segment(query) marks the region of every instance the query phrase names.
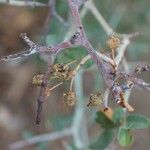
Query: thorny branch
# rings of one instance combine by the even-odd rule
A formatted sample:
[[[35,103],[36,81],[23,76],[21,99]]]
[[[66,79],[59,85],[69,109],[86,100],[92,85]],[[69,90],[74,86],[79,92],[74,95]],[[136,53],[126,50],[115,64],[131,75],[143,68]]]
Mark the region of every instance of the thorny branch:
[[[22,34],[21,36],[30,48],[31,49],[27,52],[21,54],[17,54],[4,57],[0,60],[8,61],[9,60],[26,57],[32,54],[39,53],[43,52],[49,54],[47,55],[52,55],[56,56],[60,51],[66,48],[77,46],[81,46],[85,48],[89,54],[91,58],[96,64],[98,68],[101,73],[104,80],[107,88],[112,92],[113,99],[123,107],[126,107],[124,103],[124,101],[123,94],[125,90],[122,87],[117,79],[118,79],[118,65],[122,59],[126,48],[130,42],[130,38],[131,38],[137,35],[137,34],[126,35],[121,36],[123,37],[122,43],[119,47],[118,39],[114,37],[109,41],[109,45],[108,45],[112,51],[112,53],[111,57],[105,55],[100,53],[96,52],[87,38],[82,24],[81,19],[79,12],[79,9],[82,4],[84,4],[85,0],[67,0],[70,8],[75,27],[76,32],[72,35],[70,39],[64,42],[58,44],[51,47],[45,46],[39,46],[33,42],[28,38],[26,34]],[[51,71],[52,61],[50,66],[49,66],[47,71],[43,79],[43,82],[38,100],[38,104],[37,119],[36,123],[39,124],[40,122],[41,111],[43,102],[48,98],[44,95],[46,95],[46,91],[48,84],[47,79],[48,81],[48,76],[50,76]],[[108,35],[113,34],[115,34],[111,28],[106,23],[102,16],[100,16],[95,6],[92,2],[93,1],[89,1],[93,9],[88,8],[90,7],[86,7],[92,11],[95,16],[97,16],[98,20],[101,24],[104,29],[104,30],[108,31]],[[145,87],[149,87],[149,84],[147,84],[142,80],[130,75],[121,73],[125,80],[129,80],[131,81],[136,85]],[[107,107],[107,100],[105,100],[104,105],[104,107]],[[115,55],[115,50],[116,52],[117,50],[118,54],[115,59]],[[71,85],[72,87],[73,80],[72,78]]]
[[[49,59],[48,68],[44,76],[42,83],[42,87],[41,87],[39,96],[37,100],[38,102],[38,107],[37,111],[36,124],[39,124],[41,120],[41,114],[43,102],[47,100],[50,94],[50,91],[47,91],[48,87],[48,79],[51,73],[51,68],[52,64],[51,59]]]
[[[116,67],[120,64],[121,60],[124,58],[124,54],[127,47],[130,43],[131,39],[139,35],[139,33],[127,34],[119,34],[114,31],[108,24],[101,14],[99,12],[93,2],[93,1],[89,0],[91,1],[88,1],[85,5],[86,8],[91,11],[91,12],[100,24],[108,36],[115,35],[117,35],[122,38],[122,42],[120,46],[116,50],[118,54],[117,55],[115,59],[115,62],[117,66]],[[104,102],[104,106],[107,107],[108,107],[108,103],[109,89],[106,89],[105,93],[104,94],[103,100]],[[128,66],[127,62],[125,65]],[[142,82],[145,86],[147,84],[145,84]],[[131,92],[131,88],[129,91]],[[128,91],[125,93],[129,93]],[[123,64],[124,66],[124,63]]]
[[[85,7],[92,12],[95,17],[99,22],[102,26],[108,36],[116,36],[121,39],[121,44],[117,45],[113,50],[109,44],[112,53],[112,57],[109,56],[96,51],[94,49],[91,44],[87,38],[82,24],[81,19],[79,12],[80,6],[84,4],[87,0],[67,0],[69,5],[73,20],[76,32],[72,35],[70,39],[63,42],[55,45],[51,47],[45,46],[41,46],[36,44],[29,39],[26,34],[22,34],[21,36],[30,48],[29,50],[18,54],[10,55],[0,59],[4,61],[7,61],[20,58],[24,58],[33,54],[42,53],[47,53],[49,56],[48,70],[45,73],[42,83],[40,93],[38,99],[38,106],[36,123],[39,124],[41,119],[41,112],[43,103],[47,100],[50,94],[48,82],[48,79],[52,72],[52,67],[53,63],[51,59],[51,55],[55,56],[62,50],[68,48],[77,46],[81,46],[85,48],[89,55],[84,58],[75,69],[74,72],[75,74],[79,70],[80,66],[86,62],[90,58],[95,62],[98,68],[101,73],[106,85],[106,91],[104,94],[104,107],[107,108],[108,106],[108,102],[107,104],[109,92],[112,94],[112,99],[116,102],[121,106],[126,108],[132,111],[133,109],[129,104],[125,102],[124,95],[126,91],[131,89],[134,85],[136,86],[143,87],[149,90],[150,88],[150,84],[146,83],[142,80],[136,77],[136,74],[141,73],[144,71],[149,71],[150,67],[146,65],[140,66],[133,71],[128,73],[119,71],[118,68],[119,63],[121,62],[124,56],[125,51],[130,42],[132,37],[139,35],[137,33],[128,35],[124,34],[119,34],[115,33],[102,16],[98,11],[93,2],[90,0],[85,4]],[[119,78],[124,78],[125,82],[123,84],[119,82]],[[71,90],[74,79],[74,74],[71,81]],[[115,58],[116,52],[117,54]],[[53,7],[55,10],[54,6]]]

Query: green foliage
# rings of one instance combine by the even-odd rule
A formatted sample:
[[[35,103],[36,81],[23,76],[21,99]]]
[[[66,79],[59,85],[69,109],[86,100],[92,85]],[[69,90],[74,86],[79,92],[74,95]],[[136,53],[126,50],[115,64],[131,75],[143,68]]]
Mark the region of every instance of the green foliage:
[[[101,124],[102,127],[106,129],[109,129],[117,127],[115,123],[106,116],[103,112],[99,111],[98,113],[97,111],[97,115],[96,122],[100,124]]]
[[[65,50],[57,55],[57,57],[55,61],[55,63],[68,63],[75,60],[81,61],[81,59],[87,55],[87,53],[83,48],[79,48],[79,47],[77,48],[70,48]],[[89,67],[95,63],[90,59],[85,65],[84,63],[84,67],[87,67],[85,68]]]
[[[122,147],[126,147],[130,146],[133,142],[134,139],[132,134],[131,133],[132,130],[135,129],[142,129],[150,127],[150,119],[146,117],[139,114],[130,114],[126,119],[124,110],[121,108],[117,108],[114,112],[112,118],[112,120],[107,117],[102,111],[97,112],[96,122],[100,124],[104,129],[104,131],[100,136],[97,141],[90,146],[90,148],[95,149],[105,149],[107,146],[112,140],[114,136],[114,132],[118,131],[117,138],[117,139],[119,143]],[[115,129],[117,130],[112,130]]]
[[[118,108],[114,111],[113,116],[113,121],[118,125],[119,125],[123,122],[125,115],[124,117],[124,112],[122,108]]]
[[[126,120],[126,126],[125,124],[126,129],[142,129],[150,127],[150,119],[146,117],[139,114],[132,114],[128,116]]]
[[[133,142],[133,137],[130,132],[131,131],[122,127],[119,129],[119,130],[117,138],[120,145],[124,147],[130,146]]]
[[[103,132],[99,137],[96,142],[95,142],[89,146],[91,149],[98,150],[102,150],[106,148],[112,141],[114,136],[114,131],[109,129],[110,130],[104,130]]]
[[[67,63],[74,60],[80,59],[88,54],[87,53],[83,48],[78,48],[80,47],[76,48],[71,48],[67,49],[62,52],[58,54],[56,59],[57,63]]]

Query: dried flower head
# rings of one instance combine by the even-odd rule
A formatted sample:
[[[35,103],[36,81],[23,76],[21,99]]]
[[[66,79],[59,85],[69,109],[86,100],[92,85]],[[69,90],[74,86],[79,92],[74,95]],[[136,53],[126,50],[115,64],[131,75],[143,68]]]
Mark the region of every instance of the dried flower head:
[[[69,92],[63,94],[64,99],[65,97],[66,103],[69,107],[70,106],[74,106],[76,102],[76,97],[74,92],[73,91],[69,91]]]
[[[69,65],[57,64],[56,63],[53,67],[53,72],[55,77],[56,75],[56,77],[61,79],[62,80],[69,80],[72,76],[73,72],[70,67]]]
[[[101,105],[103,101],[102,100],[102,94],[99,92],[95,93],[97,94],[91,94],[89,99],[89,103],[87,104],[88,108],[90,106],[97,106]]]
[[[120,39],[117,37],[116,36],[112,36],[107,42],[108,47],[111,49],[117,49],[115,48],[119,47],[120,43]]]
[[[32,84],[34,85],[41,86],[43,81],[44,75],[45,74],[36,74],[38,75],[34,75],[32,79]]]

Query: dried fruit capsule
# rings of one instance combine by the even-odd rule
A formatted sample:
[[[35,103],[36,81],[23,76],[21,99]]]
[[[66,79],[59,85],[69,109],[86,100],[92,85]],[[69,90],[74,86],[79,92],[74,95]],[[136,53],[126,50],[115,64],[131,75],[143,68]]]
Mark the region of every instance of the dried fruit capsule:
[[[73,91],[69,91],[69,92],[63,94],[64,99],[65,97],[66,103],[69,107],[70,106],[74,106],[76,102],[76,97],[74,92]]]
[[[53,66],[53,73],[55,77],[56,75],[56,77],[61,79],[64,80],[69,80],[70,79],[72,75],[72,71],[70,67],[68,66],[70,65],[56,64]]]
[[[95,93],[97,94],[91,94],[89,99],[89,103],[87,104],[88,108],[90,106],[97,106],[101,105],[103,101],[102,100],[102,96],[100,92]]]
[[[43,81],[44,75],[45,74],[39,74],[35,75],[32,79],[32,84],[39,86],[41,86]]]
[[[106,108],[102,111],[110,120],[112,120],[113,112],[113,111],[110,107],[108,107]]]
[[[107,42],[108,47],[111,49],[117,49],[115,48],[119,47],[120,43],[120,39],[117,37],[116,36],[112,36]]]

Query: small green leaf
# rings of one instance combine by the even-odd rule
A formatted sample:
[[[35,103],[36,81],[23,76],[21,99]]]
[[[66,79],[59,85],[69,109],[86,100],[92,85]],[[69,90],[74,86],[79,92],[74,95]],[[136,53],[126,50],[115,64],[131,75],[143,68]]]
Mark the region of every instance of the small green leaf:
[[[142,129],[150,127],[150,119],[144,116],[137,114],[132,114],[128,116],[126,122],[125,128],[128,129]]]
[[[115,123],[106,116],[103,112],[99,111],[100,112],[97,112],[96,122],[101,124],[102,127],[106,129],[114,128],[117,127]]]
[[[122,122],[124,118],[124,112],[122,108],[118,108],[114,111],[113,116],[113,120],[116,124],[120,125]]]
[[[121,127],[119,130],[117,138],[120,145],[124,147],[130,146],[133,142],[133,137],[130,132],[130,130],[126,129]]]
[[[112,130],[104,130],[103,132],[96,141],[97,142],[95,142],[89,146],[91,149],[98,150],[102,150],[106,148],[112,141],[114,136],[114,131]]]
[[[55,62],[58,63],[68,63],[74,60],[78,60],[83,58],[83,57],[87,55],[87,51],[86,53],[85,49],[81,48],[77,47],[79,48],[72,48],[66,49],[62,52],[57,55]]]
[[[86,69],[90,67],[94,64],[94,61],[91,59],[89,60],[84,64],[84,68]]]
[[[79,64],[77,63],[80,62],[82,58],[84,58],[88,54],[85,49],[78,47],[76,48],[72,48],[66,49],[62,52],[58,54],[55,60],[55,63],[68,63],[72,61],[76,60],[79,61],[75,64]],[[94,64],[93,60],[89,59],[83,66],[84,68],[88,68]]]

